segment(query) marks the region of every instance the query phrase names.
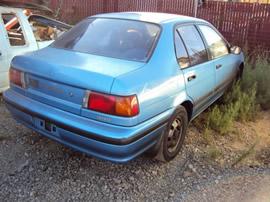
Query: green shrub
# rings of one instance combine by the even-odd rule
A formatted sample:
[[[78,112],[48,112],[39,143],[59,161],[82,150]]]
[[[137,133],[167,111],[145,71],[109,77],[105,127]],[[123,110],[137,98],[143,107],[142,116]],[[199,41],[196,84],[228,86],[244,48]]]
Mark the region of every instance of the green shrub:
[[[234,83],[231,90],[225,94],[225,95],[222,99],[223,104],[219,105],[215,105],[215,107],[209,112],[208,119],[208,126],[212,129],[218,132],[222,135],[231,132],[231,128],[233,120],[242,121],[247,121],[254,120],[256,117],[258,109],[256,102],[256,91],[257,87],[256,82],[249,88],[244,91],[241,90],[241,82],[237,81],[239,82]]]
[[[244,70],[243,75],[241,82],[241,87],[242,91],[245,91],[250,88],[255,84],[253,83],[257,83],[256,102],[263,110],[269,109],[270,107],[270,65],[268,60],[269,56],[266,54],[264,55],[258,55],[255,59],[251,60],[247,60],[246,63]]]
[[[254,120],[257,118],[257,114],[259,110],[259,108],[257,104],[256,103],[256,97],[257,83],[254,83],[254,84],[252,87],[245,91],[241,93],[237,102],[239,102],[239,110],[236,119],[238,121],[249,121]]]
[[[259,109],[257,104],[256,103],[257,82],[255,81],[250,87],[245,89],[244,91],[242,88],[242,81],[237,81],[237,82],[233,84],[231,91],[227,92],[225,95],[223,99],[224,101],[222,102],[226,103],[225,106],[231,104],[229,103],[233,103],[234,106],[230,107],[231,110],[235,110],[236,114],[232,114],[235,115],[233,118],[238,121],[248,121],[253,120],[257,117],[257,113]]]
[[[223,135],[231,132],[232,121],[248,121],[255,120],[258,112],[260,108],[265,109],[270,109],[270,67],[267,55],[259,55],[254,59],[250,60],[246,59],[246,62],[243,74],[241,80],[234,83],[230,91],[225,94],[216,105],[209,110],[198,117],[197,123],[207,120],[207,125],[206,130],[212,129]]]
[[[239,102],[235,102],[237,103],[230,103],[226,105],[222,105],[220,106],[216,105],[210,112],[208,118],[208,126],[212,129],[218,132],[222,135],[229,133],[231,131],[231,127],[232,123],[237,115],[237,113],[239,110]]]

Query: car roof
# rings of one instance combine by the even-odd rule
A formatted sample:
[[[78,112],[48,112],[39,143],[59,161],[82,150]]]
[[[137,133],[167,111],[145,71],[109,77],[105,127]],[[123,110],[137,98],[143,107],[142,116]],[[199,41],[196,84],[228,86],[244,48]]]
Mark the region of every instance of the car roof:
[[[182,15],[170,14],[165,13],[145,12],[119,12],[115,13],[112,13],[100,14],[92,16],[89,17],[108,18],[124,19],[131,20],[135,20],[149,22],[159,24],[163,24],[173,22],[187,22],[185,21],[207,22],[205,21],[200,19]]]

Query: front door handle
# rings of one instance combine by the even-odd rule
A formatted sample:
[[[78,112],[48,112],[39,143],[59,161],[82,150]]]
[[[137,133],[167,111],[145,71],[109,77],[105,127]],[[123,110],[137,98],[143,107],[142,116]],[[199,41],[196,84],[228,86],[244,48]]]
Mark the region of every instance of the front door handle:
[[[188,83],[189,82],[195,79],[196,79],[196,75],[193,75],[187,78]]]
[[[218,64],[220,65],[216,65],[216,69],[218,69],[222,67],[222,64]]]
[[[0,50],[0,56],[2,56],[2,52]]]

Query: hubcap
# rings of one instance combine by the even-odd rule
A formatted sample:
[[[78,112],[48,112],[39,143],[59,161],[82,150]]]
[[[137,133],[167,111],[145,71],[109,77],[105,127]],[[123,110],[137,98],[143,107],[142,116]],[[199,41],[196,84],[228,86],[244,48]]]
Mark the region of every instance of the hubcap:
[[[168,150],[168,152],[172,153],[176,150],[179,143],[181,139],[182,131],[182,123],[181,119],[177,118],[173,121],[173,122],[170,129],[168,136],[167,146]]]

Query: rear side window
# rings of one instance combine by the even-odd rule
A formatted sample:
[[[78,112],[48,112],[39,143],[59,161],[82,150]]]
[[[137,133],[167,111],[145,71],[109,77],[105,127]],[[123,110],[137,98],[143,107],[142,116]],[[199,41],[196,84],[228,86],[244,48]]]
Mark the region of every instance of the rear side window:
[[[200,25],[199,27],[204,36],[208,46],[209,47],[212,59],[215,59],[223,56],[229,54],[229,52],[226,44],[224,41],[217,32],[210,27],[208,26]]]
[[[19,29],[21,26],[16,15],[13,13],[2,13],[1,16],[2,20],[4,23],[5,29],[7,33],[10,45],[13,46],[21,46],[25,45],[25,39],[24,34],[22,30],[23,29]]]
[[[191,65],[194,65],[202,63],[208,61],[208,56],[203,42],[200,35],[197,30],[193,25],[188,25],[190,26],[185,26],[177,28],[177,29],[183,40],[187,48],[188,53],[190,57]]]
[[[55,41],[52,45],[53,47],[87,53],[92,54],[138,61],[142,61],[143,62],[147,61],[158,37],[160,32],[160,27],[154,24],[136,21],[115,19],[92,18],[88,18],[83,21],[77,25],[68,32],[62,37]]]
[[[180,67],[182,69],[190,66],[190,61],[185,47],[182,40],[176,30],[175,35],[175,48],[177,60]]]

